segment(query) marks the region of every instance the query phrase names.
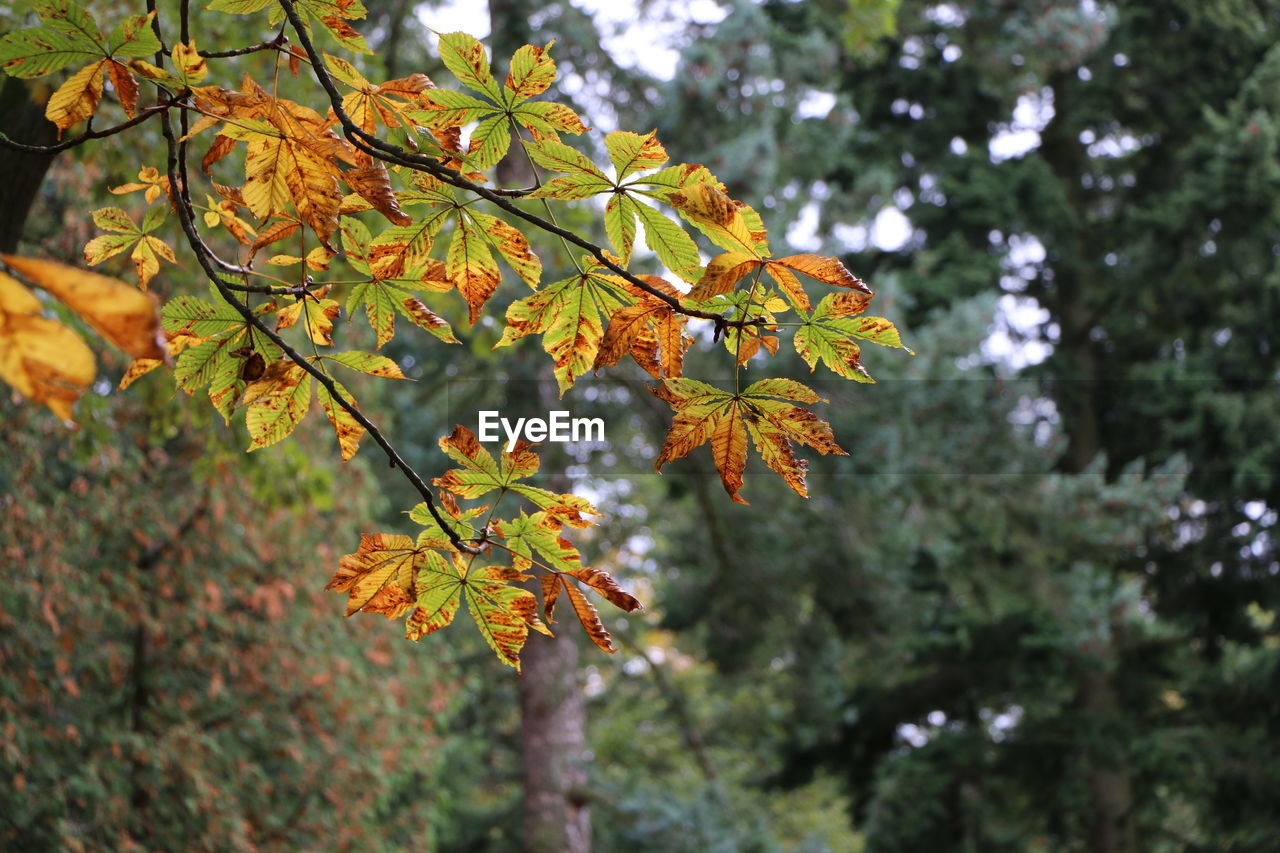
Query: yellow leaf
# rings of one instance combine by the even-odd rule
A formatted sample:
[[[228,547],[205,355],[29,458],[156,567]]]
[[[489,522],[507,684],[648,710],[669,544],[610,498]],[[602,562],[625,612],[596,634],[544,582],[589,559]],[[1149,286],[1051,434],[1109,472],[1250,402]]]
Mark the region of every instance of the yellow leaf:
[[[350,460],[357,450],[360,441],[367,430],[354,418],[354,416],[340,405],[324,385],[317,385],[317,396],[322,409],[333,426],[339,442],[341,457],[344,462]],[[343,385],[335,382],[336,389],[343,399],[354,404],[354,399]]]
[[[82,68],[60,86],[52,95],[46,105],[45,116],[59,128],[59,138],[62,131],[93,115],[102,96],[104,87],[103,74],[110,60],[104,58]]]
[[[505,82],[505,87],[512,95],[514,100],[523,100],[545,92],[556,78],[556,67],[548,52],[554,41],[543,47],[525,45],[518,49],[511,59],[509,73]]]
[[[203,82],[208,73],[206,60],[199,53],[193,38],[189,43],[184,44],[180,42],[173,47],[171,55],[175,68],[185,83],[190,84]]]
[[[141,377],[146,375],[162,365],[163,361],[151,358],[137,358],[132,361],[117,387],[118,391],[126,389]]]
[[[82,339],[72,329],[41,315],[41,302],[26,288],[10,276],[0,272],[0,378],[28,399],[45,405],[63,420],[72,420],[72,405],[92,383],[95,375],[94,355]]]
[[[562,395],[582,376],[595,366],[604,330],[600,312],[610,314],[625,307],[630,301],[622,279],[589,270],[570,278],[550,285],[534,294],[511,304],[506,311],[506,328],[503,337],[495,347],[503,346],[529,334],[542,333],[544,350],[555,359],[554,372]]]
[[[500,280],[500,273],[487,244],[485,235],[466,216],[460,216],[447,253],[446,268],[449,279],[453,281],[469,306],[469,320],[472,325],[479,318],[485,304],[497,288]]]
[[[166,354],[158,304],[155,297],[121,281],[57,262],[3,255],[3,261],[64,303],[107,340],[131,356],[164,359]]]
[[[244,400],[247,406],[246,423],[251,439],[250,451],[272,445],[288,436],[302,420],[309,408],[312,377],[299,365],[286,359],[270,364],[263,377],[245,388]]]
[[[150,236],[143,236],[136,244],[130,256],[134,262],[140,289],[146,290],[151,279],[160,271],[160,258],[176,264],[176,257],[168,245],[158,238]]]
[[[730,252],[745,252],[757,258],[768,256],[769,251],[763,230],[753,230],[752,222],[758,222],[758,215],[742,202],[736,201],[710,183],[694,183],[670,195],[668,202],[715,243]]]

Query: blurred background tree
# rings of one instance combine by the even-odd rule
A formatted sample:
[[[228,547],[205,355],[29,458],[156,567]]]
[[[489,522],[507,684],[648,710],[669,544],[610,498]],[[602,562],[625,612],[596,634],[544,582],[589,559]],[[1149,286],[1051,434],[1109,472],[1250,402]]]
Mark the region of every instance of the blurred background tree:
[[[1272,851],[1280,826],[1276,521],[1280,358],[1280,3],[1255,1],[915,3],[910,0],[608,4],[491,0],[489,42],[498,57],[553,37],[567,95],[597,129],[655,127],[674,159],[705,163],[774,227],[774,247],[837,253],[879,292],[876,307],[920,342],[916,359],[876,355],[877,387],[839,388],[785,354],[791,373],[832,399],[825,412],[854,455],[814,464],[808,503],[761,476],[749,478],[751,507],[728,506],[698,453],[658,477],[642,473],[660,443],[662,409],[632,382],[586,383],[565,402],[606,417],[609,445],[568,469],[611,513],[587,551],[646,592],[647,612],[609,625],[623,648],[615,658],[581,654],[590,786],[560,792],[590,808],[595,849],[698,851]],[[2,646],[9,837],[41,846],[361,846],[421,844],[440,850],[540,849],[522,831],[518,688],[467,638],[410,649],[382,625],[337,621],[338,604],[312,601],[349,530],[318,537],[337,488],[349,519],[412,503],[394,481],[382,502],[371,479],[286,448],[246,459],[189,446],[209,432],[152,377],[134,393],[86,401],[85,423],[122,424],[69,437],[36,412],[6,408],[12,451],[0,462],[7,566]],[[535,342],[519,363],[485,362],[496,329],[478,324],[459,347],[423,355],[408,337],[389,346],[418,385],[381,392],[424,471],[440,466],[434,442],[452,418],[546,372]],[[436,68],[428,30],[474,29],[474,7],[404,1],[373,5],[367,27],[389,75]],[[59,211],[132,176],[133,162],[61,158],[25,226],[26,240],[73,258],[88,235],[66,232]],[[138,709],[133,677],[141,633],[146,702]],[[542,246],[549,266],[569,260]]]

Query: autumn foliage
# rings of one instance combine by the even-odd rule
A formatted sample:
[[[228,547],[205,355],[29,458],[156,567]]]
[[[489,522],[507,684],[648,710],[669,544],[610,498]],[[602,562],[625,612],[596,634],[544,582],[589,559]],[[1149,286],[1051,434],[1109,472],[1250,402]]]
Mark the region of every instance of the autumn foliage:
[[[655,381],[651,391],[673,409],[673,424],[655,463],[659,469],[706,443],[729,497],[740,504],[749,446],[801,496],[808,494],[798,445],[825,454],[844,454],[829,426],[809,409],[820,396],[794,379],[741,380],[743,370],[779,352],[785,332],[805,363],[857,381],[871,381],[859,357],[862,342],[903,347],[891,322],[865,314],[873,293],[837,259],[807,254],[773,257],[763,220],[701,165],[673,163],[654,133],[611,132],[601,140],[607,166],[565,141],[590,131],[571,107],[545,98],[557,75],[551,44],[518,49],[500,82],[481,43],[460,32],[439,35],[440,58],[461,88],[419,74],[371,82],[353,62],[315,47],[322,36],[350,53],[369,52],[355,25],[366,13],[358,0],[219,0],[189,15],[252,14],[277,33],[260,44],[206,53],[191,36],[192,22],[160,20],[155,12],[128,15],[106,32],[73,0],[36,3],[41,24],[0,38],[0,66],[18,78],[71,72],[49,99],[46,115],[64,134],[99,112],[108,80],[126,121],[66,139],[58,148],[115,135],[147,121],[159,122],[167,145],[139,165],[138,180],[111,190],[137,203],[92,212],[101,233],[84,247],[90,267],[127,252],[137,286],[51,261],[7,256],[0,277],[0,379],[65,419],[94,378],[93,355],[73,330],[51,318],[20,278],[58,299],[133,360],[121,387],[164,365],[187,394],[203,393],[226,420],[243,419],[252,451],[281,442],[317,406],[332,426],[344,461],[368,435],[423,496],[409,514],[417,534],[366,533],[327,587],[347,595],[347,616],[363,611],[401,620],[414,641],[449,625],[464,608],[499,658],[515,667],[530,630],[547,634],[564,601],[600,648],[614,650],[591,597],[628,611],[640,606],[607,572],[587,566],[563,529],[588,527],[599,514],[586,500],[523,482],[538,471],[539,457],[524,443],[496,458],[462,425],[439,443],[457,466],[426,483],[402,458],[344,384],[361,375],[403,381],[400,366],[384,355],[338,348],[340,324],[367,323],[379,349],[409,325],[424,348],[458,343],[457,333],[432,305],[461,298],[472,325],[490,311],[506,324],[498,348],[539,335],[563,396],[582,378],[630,358]],[[547,284],[530,235],[560,240],[578,256],[571,276]],[[609,246],[604,248],[556,224],[555,206],[572,204],[598,212]],[[732,388],[714,387],[684,374],[723,344],[735,376]],[[538,179],[533,187],[498,187],[493,168],[509,157],[527,158]],[[167,288],[165,264],[199,265],[210,286],[204,294]],[[315,101],[302,104],[276,94],[281,72],[313,80]],[[633,274],[632,256],[642,240],[668,275]],[[241,56],[268,53],[275,73],[260,78],[236,71]]]

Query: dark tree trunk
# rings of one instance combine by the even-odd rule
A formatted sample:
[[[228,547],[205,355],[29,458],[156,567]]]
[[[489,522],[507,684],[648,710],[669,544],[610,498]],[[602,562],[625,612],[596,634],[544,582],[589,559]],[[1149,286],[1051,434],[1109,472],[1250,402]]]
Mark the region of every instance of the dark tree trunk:
[[[1069,474],[1080,474],[1102,451],[1100,415],[1097,403],[1097,386],[1101,373],[1096,346],[1091,337],[1097,293],[1090,285],[1100,273],[1092,259],[1088,203],[1081,191],[1081,177],[1088,169],[1087,155],[1077,136],[1080,128],[1075,125],[1071,97],[1076,84],[1074,72],[1061,72],[1051,77],[1056,114],[1043,135],[1042,154],[1061,182],[1073,212],[1072,221],[1061,223],[1059,232],[1053,235],[1055,284],[1050,309],[1061,328],[1059,383],[1056,398],[1069,444],[1059,466]],[[1105,733],[1103,738],[1090,737],[1094,745],[1084,753],[1090,816],[1089,849],[1094,853],[1138,853],[1141,847],[1134,818],[1135,794],[1125,738],[1115,733],[1111,725],[1122,711],[1114,671],[1121,656],[1121,626],[1112,618],[1112,639],[1102,647],[1090,649],[1096,659],[1080,674],[1076,687],[1076,705],[1090,734]]]
[[[15,252],[21,238],[29,212],[46,173],[55,155],[31,154],[0,147],[0,251]],[[27,84],[16,78],[6,78],[0,91],[0,131],[16,142],[38,145],[48,145],[56,142],[56,126],[44,116],[44,108],[33,101]]]

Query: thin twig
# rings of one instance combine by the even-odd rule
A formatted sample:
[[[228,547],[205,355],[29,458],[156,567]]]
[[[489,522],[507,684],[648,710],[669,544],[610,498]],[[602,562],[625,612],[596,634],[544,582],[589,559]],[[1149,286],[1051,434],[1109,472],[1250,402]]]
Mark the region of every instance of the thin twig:
[[[144,109],[128,121],[100,131],[90,129],[79,135],[54,145],[45,146],[25,144],[11,139],[0,131],[0,146],[17,151],[36,154],[55,154],[78,146],[88,141],[109,137],[122,132],[140,124],[153,116],[164,112],[176,104],[176,100],[170,100]]]
[[[251,46],[235,49],[220,51],[197,51],[202,58],[227,58],[245,55],[268,50],[280,50],[288,41],[287,34],[282,30],[275,38]]]

